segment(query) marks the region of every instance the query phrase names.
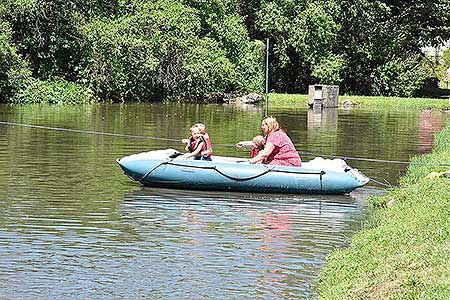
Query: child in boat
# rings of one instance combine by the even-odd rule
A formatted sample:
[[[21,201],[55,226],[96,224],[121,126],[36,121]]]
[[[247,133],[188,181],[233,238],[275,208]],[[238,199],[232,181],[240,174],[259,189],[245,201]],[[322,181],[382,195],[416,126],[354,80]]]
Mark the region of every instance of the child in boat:
[[[189,140],[189,142],[186,146],[186,151],[190,152],[183,155],[183,159],[188,159],[192,157],[196,160],[211,160],[210,155],[208,156],[202,156],[202,152],[207,150],[206,145],[201,129],[198,127],[194,126],[190,128],[191,136]]]
[[[197,123],[192,126],[200,128],[202,135],[203,133],[203,138],[206,143],[206,150],[202,151],[201,153],[202,157],[205,157],[210,158],[205,160],[211,160],[211,156],[213,151],[211,141],[209,135],[206,131],[206,126],[202,123]]]
[[[258,135],[253,138],[252,143],[253,147],[251,151],[251,158],[255,157],[259,152],[260,151],[264,149],[265,141],[264,137],[260,135]]]
[[[252,148],[250,156],[251,156],[251,158],[255,157],[259,152],[260,151],[264,149],[265,141],[264,137],[260,135],[258,135],[254,137],[252,141],[242,141],[237,143],[236,146],[238,149],[243,148]]]

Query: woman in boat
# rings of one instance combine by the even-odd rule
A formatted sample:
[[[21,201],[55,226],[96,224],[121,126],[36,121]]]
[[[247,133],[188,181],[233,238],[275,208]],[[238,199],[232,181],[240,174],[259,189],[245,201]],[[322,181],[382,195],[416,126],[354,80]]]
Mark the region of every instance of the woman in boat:
[[[280,127],[275,117],[267,116],[262,119],[261,127],[265,137],[265,147],[254,157],[250,159],[250,163],[253,164],[260,163],[272,165],[293,166],[301,167],[301,159],[292,141],[289,137]]]

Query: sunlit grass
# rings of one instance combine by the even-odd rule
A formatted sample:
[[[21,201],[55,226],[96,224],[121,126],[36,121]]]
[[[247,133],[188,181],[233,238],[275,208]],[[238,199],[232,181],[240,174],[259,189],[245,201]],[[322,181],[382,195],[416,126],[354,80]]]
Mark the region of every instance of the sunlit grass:
[[[341,105],[345,102],[350,105],[365,108],[392,108],[399,109],[403,108],[418,109],[450,109],[450,99],[422,98],[408,98],[392,97],[370,96],[351,96],[341,95],[339,98],[339,105]],[[296,94],[283,94],[269,93],[269,106],[282,107],[296,105],[300,104],[306,106],[308,101],[308,95]]]
[[[449,99],[423,98],[411,98],[389,97],[379,97],[357,96],[340,96],[340,102],[344,101],[347,99],[351,101],[353,105],[358,105],[370,107],[378,107],[401,108],[414,108],[423,109],[432,108],[439,109],[450,108],[450,103]]]
[[[331,254],[325,267],[320,276],[318,289],[319,299],[450,299],[450,179],[445,177],[425,178],[430,172],[441,172],[450,169],[450,123],[436,138],[436,146],[433,153],[416,158],[406,174],[401,180],[401,188],[393,191],[384,198],[372,198],[373,212],[366,228],[353,238],[348,249],[338,250]],[[438,166],[446,163],[447,166]]]

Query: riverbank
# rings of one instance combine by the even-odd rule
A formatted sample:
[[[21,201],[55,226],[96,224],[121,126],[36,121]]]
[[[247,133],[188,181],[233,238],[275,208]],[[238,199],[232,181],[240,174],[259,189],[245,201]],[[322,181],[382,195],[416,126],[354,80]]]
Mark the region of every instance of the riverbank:
[[[400,181],[400,189],[394,190],[386,197],[374,197],[369,200],[372,211],[365,228],[353,237],[348,248],[335,250],[329,257],[319,279],[318,289],[319,299],[450,299],[450,218],[450,178],[441,177],[425,178],[432,172],[441,172],[450,170],[450,122],[436,137],[435,148],[431,154],[416,157],[412,161],[416,163],[410,166],[406,174]],[[447,166],[435,166],[438,164],[447,164]]]
[[[349,107],[353,106],[358,107],[377,108],[406,109],[434,109],[439,110],[450,109],[450,99],[424,98],[407,98],[393,97],[371,96],[344,96],[339,96],[339,105],[344,105]],[[297,104],[304,105],[306,106],[308,101],[308,95],[296,94],[281,94],[271,93],[269,96],[269,106],[285,107],[290,107]]]

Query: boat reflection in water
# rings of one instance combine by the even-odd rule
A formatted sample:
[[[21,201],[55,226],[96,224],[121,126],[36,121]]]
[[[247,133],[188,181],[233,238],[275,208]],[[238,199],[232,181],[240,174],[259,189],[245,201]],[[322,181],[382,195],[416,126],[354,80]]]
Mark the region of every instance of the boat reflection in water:
[[[123,216],[134,229],[140,240],[147,245],[148,267],[148,277],[158,279],[150,282],[155,290],[164,289],[164,294],[181,297],[183,292],[189,294],[207,294],[212,298],[221,298],[225,295],[230,298],[245,298],[259,296],[266,298],[303,298],[315,296],[314,288],[319,270],[323,266],[326,255],[334,248],[344,246],[350,236],[360,228],[365,212],[365,198],[376,191],[368,189],[359,189],[347,195],[300,195],[189,191],[170,189],[160,189],[144,187],[140,190],[125,195],[120,211]]]

